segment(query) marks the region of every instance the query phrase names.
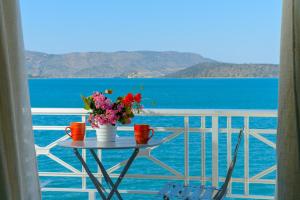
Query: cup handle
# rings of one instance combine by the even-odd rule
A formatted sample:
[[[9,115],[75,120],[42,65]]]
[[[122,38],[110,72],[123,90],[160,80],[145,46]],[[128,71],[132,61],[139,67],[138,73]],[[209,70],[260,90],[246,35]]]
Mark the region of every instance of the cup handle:
[[[154,135],[154,129],[150,128],[149,130],[153,131],[152,132],[152,133],[148,139],[148,142]]]
[[[71,137],[72,138],[71,134],[70,136],[71,130],[71,128],[70,127],[66,127],[65,129],[65,133]],[[69,129],[70,132],[68,132]]]

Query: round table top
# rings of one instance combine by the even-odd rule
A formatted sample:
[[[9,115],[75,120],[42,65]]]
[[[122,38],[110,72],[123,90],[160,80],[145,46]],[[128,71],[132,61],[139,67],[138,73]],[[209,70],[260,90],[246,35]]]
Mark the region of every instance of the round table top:
[[[161,139],[157,139],[153,138],[148,141],[148,144],[137,144],[134,137],[116,137],[116,141],[114,142],[100,142],[95,138],[86,138],[85,140],[81,141],[74,141],[70,139],[65,141],[58,142],[58,146],[69,148],[93,149],[126,149],[143,148],[152,147],[160,145],[163,141]]]

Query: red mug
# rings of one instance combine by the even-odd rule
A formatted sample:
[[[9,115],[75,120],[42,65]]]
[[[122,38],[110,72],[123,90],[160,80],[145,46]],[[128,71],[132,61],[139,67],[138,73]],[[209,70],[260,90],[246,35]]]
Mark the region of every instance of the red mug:
[[[69,127],[66,127],[65,130],[66,134],[70,136],[74,141],[80,141],[84,140],[86,125],[84,122],[71,122]]]
[[[135,124],[134,127],[135,139],[137,144],[147,144],[149,140],[153,137],[154,133],[154,131],[149,125],[143,124]],[[150,131],[152,131],[152,134],[149,136]]]

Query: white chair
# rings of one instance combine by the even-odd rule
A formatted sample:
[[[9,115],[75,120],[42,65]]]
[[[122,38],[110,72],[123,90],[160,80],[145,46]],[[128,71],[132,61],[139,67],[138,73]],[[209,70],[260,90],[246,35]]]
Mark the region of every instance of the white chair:
[[[183,186],[182,184],[176,183],[168,183],[159,193],[162,198],[166,200],[180,199],[185,200],[222,200],[226,195],[228,186],[236,163],[239,146],[241,142],[241,140],[243,133],[243,128],[239,133],[238,140],[234,150],[233,159],[232,157],[231,163],[228,169],[225,181],[221,187],[221,188],[217,189],[216,187],[212,186],[203,186],[205,185],[197,186]]]

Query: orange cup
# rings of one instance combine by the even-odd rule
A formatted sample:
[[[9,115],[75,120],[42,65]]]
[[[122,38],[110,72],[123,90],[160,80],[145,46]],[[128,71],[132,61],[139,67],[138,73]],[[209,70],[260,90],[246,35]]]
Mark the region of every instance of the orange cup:
[[[137,144],[147,144],[149,140],[153,137],[154,133],[154,131],[149,125],[143,124],[136,124],[134,125],[134,129],[135,139]],[[152,134],[150,135],[149,136],[151,130]]]
[[[72,122],[71,121],[70,126],[66,127],[65,130],[66,134],[68,134],[73,140],[74,141],[80,141],[84,140],[86,125],[84,122]]]

